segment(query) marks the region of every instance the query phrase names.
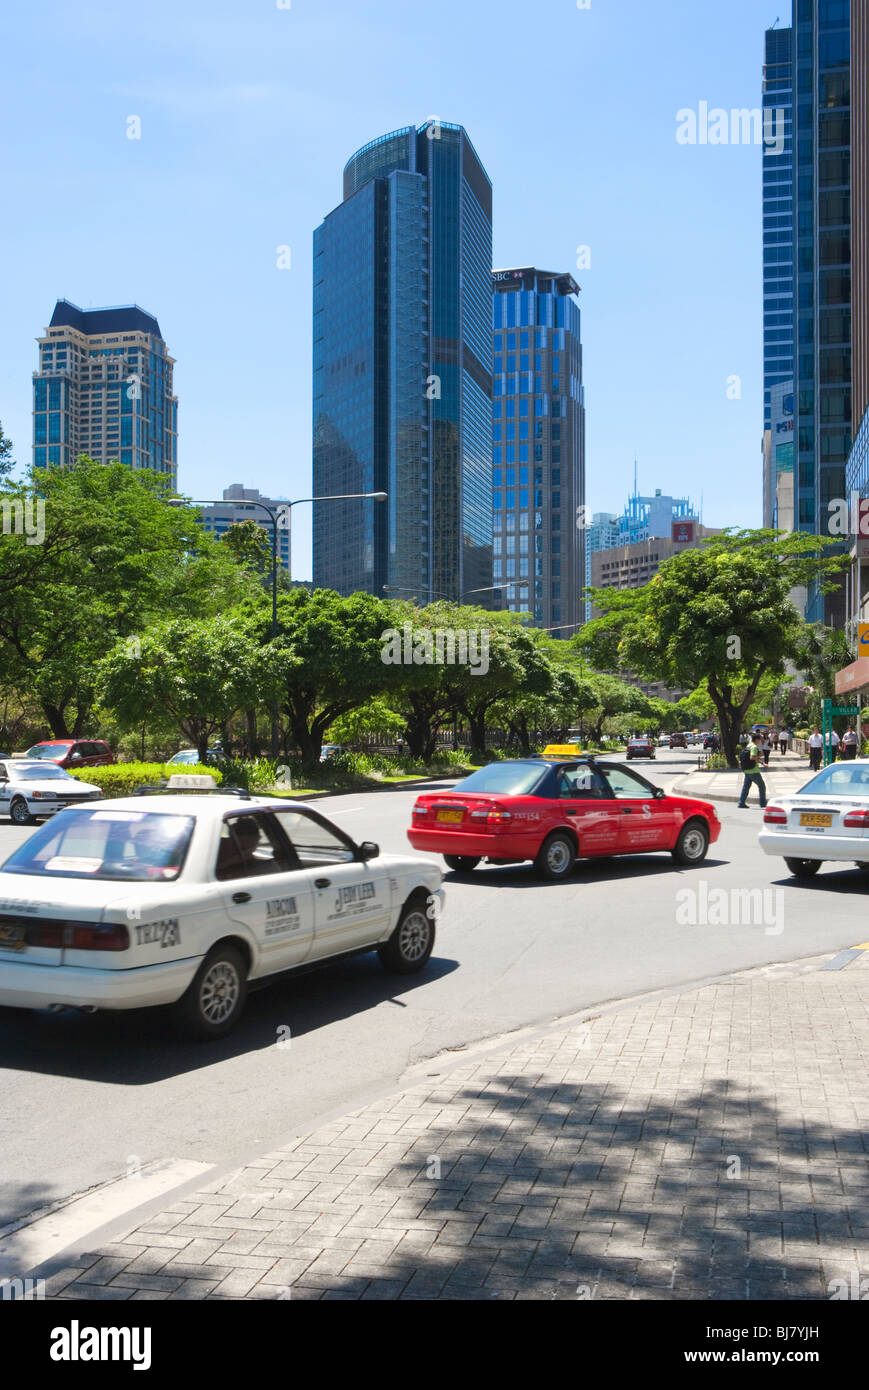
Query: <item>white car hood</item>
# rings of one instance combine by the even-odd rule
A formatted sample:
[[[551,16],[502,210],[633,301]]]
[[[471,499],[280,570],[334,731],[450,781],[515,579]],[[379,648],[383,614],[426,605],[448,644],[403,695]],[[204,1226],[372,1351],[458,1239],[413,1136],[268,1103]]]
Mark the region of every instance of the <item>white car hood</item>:
[[[25,795],[35,790],[53,792],[59,795],[70,794],[74,791],[82,795],[96,792],[100,790],[96,785],[85,782],[77,778],[62,779],[56,778],[15,778],[14,776],[9,779],[9,786]]]

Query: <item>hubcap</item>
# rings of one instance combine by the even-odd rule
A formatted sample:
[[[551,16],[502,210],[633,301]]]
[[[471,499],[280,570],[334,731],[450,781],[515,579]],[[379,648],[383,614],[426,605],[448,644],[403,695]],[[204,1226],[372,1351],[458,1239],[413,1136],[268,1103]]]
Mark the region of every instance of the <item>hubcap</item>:
[[[228,961],[218,961],[210,968],[203,979],[200,992],[200,1006],[204,1018],[211,1024],[221,1024],[228,1018],[237,1004],[240,988],[239,977],[234,967]]]
[[[410,962],[420,959],[424,954],[428,946],[431,928],[431,923],[422,911],[415,911],[408,914],[402,925],[399,936],[399,949],[404,959]]]
[[[559,873],[565,871],[570,861],[570,854],[567,846],[562,840],[555,840],[549,847],[547,853],[547,866],[552,872]]]
[[[13,821],[26,822],[29,818],[29,813],[25,804],[21,802],[16,802],[12,808],[11,817]]]
[[[687,858],[699,858],[703,853],[705,845],[705,838],[700,830],[695,829],[686,833],[683,842],[683,850]]]

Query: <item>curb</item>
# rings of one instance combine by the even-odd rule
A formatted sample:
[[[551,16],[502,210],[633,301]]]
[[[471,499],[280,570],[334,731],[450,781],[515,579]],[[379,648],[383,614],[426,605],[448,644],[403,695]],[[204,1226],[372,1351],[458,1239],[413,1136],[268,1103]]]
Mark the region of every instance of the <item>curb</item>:
[[[435,782],[452,781],[456,780],[456,776],[450,773],[446,773],[406,781],[401,783],[392,784],[374,783],[370,786],[339,788],[333,790],[319,791],[287,798],[299,801],[312,801],[337,796],[360,794],[366,794],[370,792],[394,792],[409,790]]]

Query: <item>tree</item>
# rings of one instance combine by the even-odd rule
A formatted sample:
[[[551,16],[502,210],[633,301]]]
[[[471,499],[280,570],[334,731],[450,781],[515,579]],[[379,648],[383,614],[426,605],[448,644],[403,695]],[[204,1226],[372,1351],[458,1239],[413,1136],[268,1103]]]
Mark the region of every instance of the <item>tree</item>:
[[[553,687],[553,669],[542,649],[530,631],[518,625],[511,615],[498,615],[471,608],[469,627],[488,631],[485,672],[481,663],[476,669],[470,664],[456,668],[457,705],[468,721],[472,756],[485,757],[486,722],[490,711],[497,702],[517,695],[545,697],[551,694]]]
[[[206,762],[208,746],[215,733],[244,705],[264,696],[261,651],[249,624],[239,618],[213,617],[204,619],[173,619],[151,626],[133,643],[121,640],[99,665],[97,676],[100,697],[126,730],[153,720],[155,710],[162,721],[174,724],[197,750],[201,764]]]
[[[819,581],[822,593],[834,588],[834,577],[848,562],[847,557],[826,557],[823,550],[836,542],[828,538],[797,533],[785,536],[770,530],[729,532],[706,540],[700,549],[683,552],[664,562],[656,576],[640,590],[595,590],[594,601],[603,614],[579,633],[578,642],[592,660],[616,661],[619,667],[675,688],[695,688],[704,682],[718,717],[724,751],[730,765],[736,767],[738,736],[763,678],[768,675],[780,678],[798,649],[802,623],[789,595],[795,587]]]
[[[12,455],[13,444],[7,435],[6,437],[0,422],[0,481],[4,478],[8,477],[15,465]]]
[[[0,676],[8,686],[37,699],[54,737],[80,734],[93,702],[93,668],[120,638],[136,638],[152,622],[171,614],[205,616],[215,613],[260,587],[234,563],[230,554],[198,526],[194,509],[167,507],[164,483],[151,474],[136,472],[119,464],[101,465],[81,456],[74,469],[35,470],[31,485],[7,483],[0,488],[0,504],[29,524],[0,537]]]
[[[383,662],[384,634],[392,627],[393,605],[360,591],[345,598],[330,590],[296,589],[278,599],[278,637],[265,648],[264,659],[269,662],[282,708],[288,718],[291,733],[306,766],[318,766],[325,731],[339,718],[360,707],[390,686],[390,667]],[[270,617],[261,609],[259,615],[260,639],[265,643]]]

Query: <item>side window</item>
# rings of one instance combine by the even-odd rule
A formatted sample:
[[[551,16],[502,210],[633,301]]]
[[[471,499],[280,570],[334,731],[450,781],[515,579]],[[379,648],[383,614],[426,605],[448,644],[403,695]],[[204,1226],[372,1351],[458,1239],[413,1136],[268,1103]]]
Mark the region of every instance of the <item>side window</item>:
[[[353,861],[355,856],[354,848],[334,830],[324,825],[306,812],[298,810],[287,810],[274,812],[276,819],[287,836],[299,860],[301,867],[316,867]]]
[[[222,826],[215,875],[221,881],[238,878],[260,876],[287,871],[298,866],[288,861],[286,851],[270,817],[249,812],[226,818]]]
[[[7,767],[5,763],[0,763],[0,782],[5,782],[8,780],[8,776]]]
[[[73,757],[77,754],[83,759],[92,756],[93,744],[85,742],[76,742],[70,752]]]
[[[594,769],[587,767],[572,768],[560,772],[557,796],[561,799],[599,799],[606,794],[599,775]]]
[[[608,768],[606,772],[606,779],[613,796],[618,799],[643,799],[650,800],[654,798],[654,792],[651,787],[630,771],[619,768]]]

